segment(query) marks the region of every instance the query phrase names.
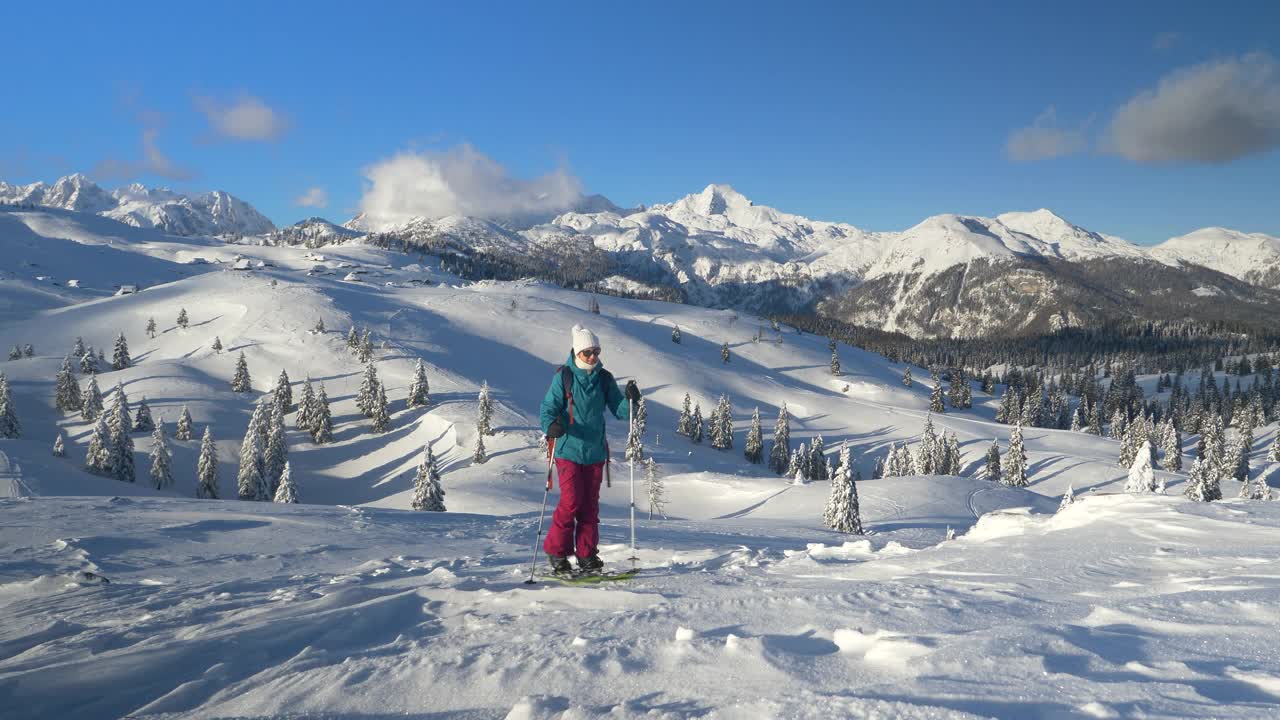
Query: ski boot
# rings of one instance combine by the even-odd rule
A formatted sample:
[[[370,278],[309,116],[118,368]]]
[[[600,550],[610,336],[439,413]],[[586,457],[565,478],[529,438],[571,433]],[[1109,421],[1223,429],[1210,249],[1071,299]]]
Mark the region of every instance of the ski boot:
[[[572,566],[569,562],[567,557],[548,554],[548,559],[553,573],[557,575],[572,575],[574,571]]]
[[[603,571],[604,565],[598,554],[594,552],[584,558],[578,558],[578,568],[580,572],[587,573],[599,573]]]

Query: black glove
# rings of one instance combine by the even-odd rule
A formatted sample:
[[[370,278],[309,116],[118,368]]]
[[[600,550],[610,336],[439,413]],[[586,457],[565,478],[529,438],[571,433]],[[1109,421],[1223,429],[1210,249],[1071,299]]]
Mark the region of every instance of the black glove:
[[[632,402],[637,402],[641,399],[641,394],[635,381],[633,380],[629,380],[626,385],[624,394],[627,399]]]
[[[564,430],[558,419],[550,424],[547,431],[547,438],[556,439],[562,437],[564,434]]]

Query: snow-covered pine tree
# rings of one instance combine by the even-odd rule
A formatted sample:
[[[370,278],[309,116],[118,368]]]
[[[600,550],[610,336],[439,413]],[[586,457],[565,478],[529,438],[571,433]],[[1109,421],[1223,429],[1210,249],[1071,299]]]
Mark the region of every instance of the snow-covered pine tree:
[[[263,465],[269,493],[269,497],[274,497],[285,467],[288,463],[288,455],[287,436],[284,420],[284,413],[281,405],[272,403],[269,415],[270,427],[268,431],[265,449],[263,455]]]
[[[999,482],[1002,480],[1001,459],[997,440],[994,439],[986,455],[986,460],[983,473],[984,479],[994,482]]]
[[[414,510],[425,511],[446,511],[443,499],[446,494],[442,486],[436,459],[429,443],[424,450],[424,457],[417,471],[414,496],[410,505]]]
[[[310,416],[310,424],[309,428],[314,444],[326,444],[333,441],[332,427],[332,417],[326,392],[323,382],[317,392],[312,414]]]
[[[237,476],[237,494],[240,500],[253,501],[267,500],[271,497],[263,463],[263,448],[260,441],[262,423],[266,422],[265,403],[261,403],[256,406],[241,443]]]
[[[721,407],[717,401],[717,405],[713,409],[708,419],[708,431],[710,443],[713,447],[719,447],[719,432],[720,430],[719,415]]]
[[[1062,498],[1058,510],[1060,512],[1069,506],[1074,503],[1074,496],[1073,485],[1069,484],[1067,489]]]
[[[1133,460],[1129,469],[1125,488],[1126,492],[1137,494],[1155,492],[1155,480],[1150,458],[1150,441],[1143,440],[1142,444],[1135,451]]]
[[[238,393],[251,392],[252,388],[251,379],[245,356],[242,350],[237,359],[233,378],[231,381],[231,390]]]
[[[420,357],[416,362],[413,377],[408,391],[407,408],[426,407],[429,403],[429,385],[424,363]]]
[[[1120,446],[1117,465],[1122,468],[1127,468],[1131,467],[1138,449],[1137,442],[1137,438],[1140,433],[1138,428],[1141,424],[1141,420],[1136,420],[1126,426],[1120,440]]]
[[[1280,432],[1278,432],[1269,449],[1266,459],[1269,462],[1280,462]]]
[[[1116,439],[1122,439],[1127,426],[1127,418],[1124,412],[1121,408],[1116,408],[1111,417],[1110,423],[1108,427],[1108,437]]]
[[[86,347],[81,337],[76,336],[71,354],[71,358],[80,358],[87,353]]]
[[[811,460],[807,444],[802,442],[794,453],[792,453],[790,464],[787,471],[787,475],[798,482],[807,479],[809,475],[808,466]]]
[[[1208,465],[1202,458],[1197,458],[1192,462],[1183,494],[1191,500],[1199,502],[1208,502],[1214,499],[1209,496],[1208,481]]]
[[[727,364],[730,362],[730,351],[729,344],[725,341],[722,345],[720,356],[721,354],[722,363]]]
[[[98,373],[99,367],[97,356],[90,347],[85,353],[80,356],[80,370],[82,374],[94,375]]]
[[[700,403],[695,403],[694,411],[691,420],[691,432],[690,437],[693,443],[699,444],[703,441],[705,427],[703,417],[700,408]]]
[[[362,363],[371,363],[373,358],[373,346],[371,337],[371,333],[367,327],[361,337],[358,349],[357,358]]]
[[[273,401],[276,406],[281,407],[283,412],[286,414],[294,410],[291,382],[287,374],[286,370],[282,369],[278,378],[273,394]]]
[[[483,381],[481,389],[478,396],[477,422],[478,430],[482,435],[496,435],[491,425],[492,421],[493,405],[489,388],[487,381]]]
[[[1080,408],[1076,407],[1072,412],[1069,428],[1071,432],[1080,432],[1082,428]]]
[[[473,464],[484,464],[487,460],[487,456],[482,433],[476,432],[476,438],[475,447],[472,458]]]
[[[187,406],[183,404],[180,415],[177,423],[175,433],[175,438],[182,441],[188,441],[192,439],[192,419]]]
[[[922,432],[921,441],[918,447],[913,470],[916,475],[929,475],[937,472],[940,456],[937,438],[930,413],[926,418],[926,423]]]
[[[355,399],[356,406],[362,415],[368,418],[373,416],[379,382],[377,371],[374,363],[370,362],[364,365],[364,372],[360,386]]]
[[[733,443],[732,408],[727,395],[722,395],[718,402],[715,416],[712,422],[714,427],[713,446],[719,449],[732,449]]]
[[[290,462],[286,461],[282,469],[279,482],[273,498],[274,503],[279,503],[294,504],[298,503],[298,496],[295,482],[293,481]]]
[[[756,464],[763,462],[763,445],[762,430],[758,406],[754,408],[750,427],[745,442],[744,451],[744,455],[749,463]]]
[[[75,412],[80,410],[82,406],[82,400],[80,390],[74,376],[74,372],[70,356],[66,356],[55,379],[55,407],[62,412]]]
[[[834,347],[831,352],[830,372],[834,376],[841,376],[842,374],[841,366],[837,351]]]
[[[784,402],[780,408],[778,417],[775,423],[772,444],[770,451],[769,468],[780,476],[785,473],[789,467],[791,452],[790,454],[789,436],[790,432],[789,421],[789,415],[786,404]]]
[[[181,308],[177,316],[176,321],[178,327],[184,330],[188,328],[189,320],[187,312],[185,308]]]
[[[941,414],[945,413],[945,407],[943,397],[943,392],[940,379],[935,375],[933,379],[933,386],[931,391],[929,408],[930,412]]]
[[[219,336],[215,335],[211,345],[211,349],[220,354],[224,347],[222,342]]]
[[[206,426],[202,439],[198,460],[196,497],[202,499],[218,499],[220,495],[218,471],[217,451],[210,427]]]
[[[57,435],[54,442],[52,452],[54,457],[65,457],[65,445],[63,432],[60,430]]]
[[[838,532],[859,535],[865,534],[861,523],[858,496],[851,461],[850,453],[847,443],[842,443],[840,454],[840,462],[836,469],[831,482],[831,491],[824,519],[827,526]]]
[[[316,323],[313,329],[313,334],[324,334],[326,330],[323,318],[318,318]]]
[[[681,332],[677,326],[673,328],[671,336],[672,342],[676,344],[680,344],[682,340]]]
[[[298,403],[298,410],[295,416],[295,425],[296,429],[310,431],[315,410],[316,398],[311,379],[308,374],[303,385],[300,399]]]
[[[360,336],[356,326],[352,325],[346,337],[346,345],[348,349],[353,352],[358,352],[360,344]]]
[[[114,393],[113,405],[108,417],[108,425],[110,433],[108,466],[113,477],[120,481],[133,483],[136,479],[136,472],[134,454],[134,446],[131,435],[132,425],[128,403],[122,384],[118,383]]]
[[[882,456],[877,456],[874,461],[872,472],[872,479],[882,479],[885,475],[885,458]]]
[[[808,479],[815,481],[826,481],[830,479],[827,470],[824,441],[820,433],[815,438],[812,446],[809,452],[810,456]]]
[[[149,432],[155,429],[155,423],[145,396],[140,399],[139,405],[135,413],[132,430],[135,432]]]
[[[691,436],[692,415],[690,394],[686,393],[683,400],[682,409],[678,419],[676,434]]]
[[[383,433],[390,429],[391,423],[389,412],[389,404],[386,396],[384,383],[379,382],[376,392],[373,406],[372,425],[372,431],[375,433]]]
[[[650,458],[644,462],[645,470],[645,483],[648,497],[649,511],[648,519],[652,520],[655,512],[666,520],[665,508],[666,504],[665,495],[665,488],[659,472],[659,466],[655,459]]]
[[[1164,467],[1171,471],[1180,471],[1182,467],[1182,438],[1181,433],[1174,422],[1171,416],[1165,424],[1161,440],[1164,453]]]
[[[1251,483],[1246,483],[1242,488],[1242,497],[1245,497],[1244,489],[1248,487],[1248,493],[1246,499],[1255,500],[1268,501],[1272,499],[1272,491],[1266,480],[1266,472],[1257,478]]]
[[[164,490],[172,487],[173,482],[171,463],[171,455],[162,421],[154,427],[152,434],[152,445],[150,453],[150,469],[149,474],[154,488],[158,490]]]
[[[1220,477],[1230,478],[1247,485],[1250,471],[1249,453],[1242,436],[1237,434],[1228,445],[1223,465],[1225,471]]]
[[[123,332],[120,332],[115,341],[111,367],[115,370],[121,370],[129,367],[131,363],[131,359],[128,346]]]
[[[902,384],[906,387],[910,388],[913,384],[913,380],[911,371],[910,367],[906,367],[903,374],[902,379]]]
[[[85,467],[88,472],[101,475],[111,475],[111,433],[107,423],[107,418],[105,413],[98,415],[86,450]]]
[[[21,424],[18,418],[7,378],[4,373],[0,373],[0,438],[15,439],[21,437]]]
[[[944,467],[943,474],[960,476],[962,463],[958,440],[957,436],[953,433],[944,433],[943,444]]]
[[[1029,483],[1027,476],[1027,457],[1024,448],[1022,426],[1019,422],[1011,433],[1009,448],[1003,460],[1004,484],[1011,487],[1027,487]]]

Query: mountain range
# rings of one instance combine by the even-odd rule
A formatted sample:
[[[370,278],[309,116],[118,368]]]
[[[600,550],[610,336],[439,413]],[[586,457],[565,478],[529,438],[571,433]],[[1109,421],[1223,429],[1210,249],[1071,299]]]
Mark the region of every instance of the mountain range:
[[[1231,320],[1268,328],[1280,302],[1280,238],[1208,227],[1148,248],[1077,226],[1047,209],[1004,213],[993,218],[947,214],[933,216],[902,232],[867,231],[848,224],[814,220],[756,204],[727,185],[714,184],[671,203],[623,210],[601,196],[584,197],[574,210],[551,217],[491,219],[468,217],[417,218],[387,226],[360,215],[340,226],[318,217],[279,230],[248,203],[222,191],[191,195],[134,185],[108,192],[79,174],[55,182],[18,186],[0,183],[0,203],[47,206],[102,215],[128,224],[178,235],[259,235],[264,243],[316,246],[361,241],[377,228],[379,238],[396,238],[409,247],[485,256],[490,262],[526,263],[531,256],[570,267],[582,252],[605,256],[603,288],[632,293],[674,287],[688,303],[761,312],[811,311],[853,323],[925,337],[1041,332],[1067,327],[1087,327],[1118,318],[1157,320]]]

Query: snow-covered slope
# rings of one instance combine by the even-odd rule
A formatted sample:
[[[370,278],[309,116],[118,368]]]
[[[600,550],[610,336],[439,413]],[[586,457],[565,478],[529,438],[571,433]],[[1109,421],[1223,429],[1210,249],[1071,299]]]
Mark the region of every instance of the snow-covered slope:
[[[1172,265],[1182,262],[1196,264],[1213,269],[1252,283],[1280,289],[1280,239],[1261,233],[1246,233],[1219,227],[1210,227],[1170,239],[1151,249],[1150,253],[1154,258]]]
[[[830,455],[845,441],[864,479],[890,443],[915,440],[929,413],[929,384],[901,385],[902,365],[846,346],[838,348],[844,375],[831,376],[826,338],[787,333],[782,344],[749,341],[761,319],[725,310],[607,297],[593,315],[584,294],[532,282],[464,282],[413,256],[364,244],[330,245],[319,262],[307,248],[171,237],[91,215],[55,210],[0,210],[0,252],[44,252],[16,275],[85,276],[134,269],[144,289],[126,296],[15,296],[15,312],[0,319],[0,348],[32,342],[36,357],[3,363],[24,433],[0,443],[0,697],[33,717],[364,717],[384,715],[539,718],[852,717],[1204,717],[1265,717],[1280,700],[1280,664],[1273,655],[1280,503],[1191,503],[1179,497],[1185,474],[1159,471],[1171,496],[1123,496],[1117,440],[1066,431],[1026,429],[1031,487],[1012,490],[978,478],[993,437],[1007,447],[1010,428],[993,422],[996,400],[974,388],[974,409],[932,416],[960,442],[962,476],[885,478],[857,483],[868,537],[851,539],[820,526],[830,483],[791,484],[740,455],[752,409],[759,406],[767,430],[784,401],[791,414],[792,448],[823,436]],[[648,519],[644,485],[637,482],[639,579],[598,588],[525,585],[548,465],[539,443],[538,404],[566,352],[569,326],[588,323],[601,338],[606,366],[621,380],[636,378],[648,403],[644,450],[662,469],[669,518]],[[176,486],[159,492],[146,484],[148,435],[134,435],[139,482],[129,485],[81,471],[90,427],[79,417],[54,411],[52,378],[75,337],[107,349],[119,331],[127,335],[134,365],[96,378],[105,392],[119,383],[171,428],[182,406],[218,440],[222,497],[233,497],[240,441],[253,408],[286,369],[297,391],[306,376],[326,386],[335,419],[335,442],[317,446],[286,417],[290,462],[304,506],[193,499],[197,441],[172,441]],[[343,340],[352,325],[371,330],[376,369],[391,401],[391,430],[374,434],[353,401],[364,371]],[[733,404],[734,449],[720,451],[672,432],[686,392],[707,412],[722,394]],[[628,566],[628,467],[617,461],[602,495],[603,557],[612,567]],[[447,513],[409,513],[413,471],[428,443],[441,461]],[[487,463],[475,463],[477,392],[487,381],[496,403]],[[405,408],[407,386],[419,358],[427,367],[432,402],[426,408]],[[247,358],[255,391],[233,394],[228,383],[239,352]],[[1263,460],[1277,427],[1256,430],[1253,471],[1274,472]],[[1069,485],[1083,498],[1079,507],[1051,515]],[[624,447],[627,424],[609,420],[610,446]],[[54,458],[48,449],[58,431],[66,433],[68,457]]]
[[[157,229],[170,234],[187,236],[232,234],[253,235],[265,233],[275,229],[273,224],[246,202],[222,191],[188,195],[165,189],[150,189],[137,183],[108,193],[81,174],[74,174],[60,179],[51,186],[40,183],[18,186],[0,182],[0,203],[19,205],[34,205],[104,215],[136,227]]]

